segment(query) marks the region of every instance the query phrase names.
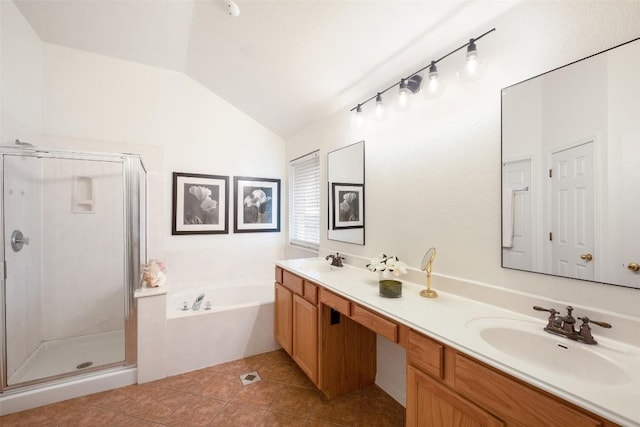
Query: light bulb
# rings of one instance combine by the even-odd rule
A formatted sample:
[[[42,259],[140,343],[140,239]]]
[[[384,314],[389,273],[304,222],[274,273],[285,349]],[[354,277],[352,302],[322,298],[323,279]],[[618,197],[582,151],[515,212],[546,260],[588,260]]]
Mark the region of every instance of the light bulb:
[[[375,120],[380,121],[384,119],[385,115],[385,108],[382,99],[381,93],[378,93],[376,97],[375,116],[374,114]]]
[[[424,96],[428,98],[435,98],[441,95],[444,88],[444,82],[439,77],[437,68],[436,63],[432,61],[429,69],[427,82],[424,89]]]
[[[412,94],[411,90],[407,86],[405,79],[401,79],[396,107],[398,111],[406,111],[410,107]]]
[[[470,39],[468,46],[467,45],[466,60],[464,66],[458,67],[458,75],[461,80],[467,82],[476,80],[483,76],[486,66],[486,61],[479,58],[477,48],[474,39]]]
[[[356,111],[352,119],[352,123],[354,127],[359,128],[363,126],[364,122],[364,118],[361,106],[361,104],[357,104]]]

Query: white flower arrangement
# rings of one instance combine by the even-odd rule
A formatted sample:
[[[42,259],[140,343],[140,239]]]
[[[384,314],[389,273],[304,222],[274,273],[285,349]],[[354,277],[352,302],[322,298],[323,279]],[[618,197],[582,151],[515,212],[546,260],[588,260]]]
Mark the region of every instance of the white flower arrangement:
[[[371,271],[379,273],[382,278],[387,278],[392,275],[398,277],[407,273],[407,265],[396,256],[390,256],[383,254],[378,257],[371,259],[370,263],[365,266]]]

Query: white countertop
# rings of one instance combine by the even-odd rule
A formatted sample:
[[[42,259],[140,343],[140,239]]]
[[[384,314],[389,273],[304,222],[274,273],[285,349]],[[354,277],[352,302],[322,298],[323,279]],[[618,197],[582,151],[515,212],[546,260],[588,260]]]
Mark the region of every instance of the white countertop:
[[[528,315],[442,291],[438,286],[438,277],[433,277],[432,286],[438,291],[439,297],[434,299],[420,297],[419,293],[425,286],[403,280],[402,298],[386,298],[379,296],[377,273],[347,265],[342,268],[327,269],[306,268],[310,260],[321,262],[321,258],[280,261],[276,264],[353,301],[408,326],[449,346],[494,367],[623,426],[640,426],[640,348],[599,335],[595,328],[593,332],[599,344],[591,347],[606,358],[615,360],[629,372],[629,380],[621,384],[605,384],[592,382],[587,379],[568,376],[555,371],[537,366],[510,356],[487,344],[468,323],[474,319],[489,318],[505,318],[537,323],[541,332],[546,323],[547,314],[534,312]],[[571,345],[588,346],[559,336],[557,341]],[[575,311],[574,316],[582,316],[581,312]],[[597,365],[585,368],[597,370]],[[513,298],[518,299],[518,295],[514,293]],[[513,305],[522,306],[521,302]]]

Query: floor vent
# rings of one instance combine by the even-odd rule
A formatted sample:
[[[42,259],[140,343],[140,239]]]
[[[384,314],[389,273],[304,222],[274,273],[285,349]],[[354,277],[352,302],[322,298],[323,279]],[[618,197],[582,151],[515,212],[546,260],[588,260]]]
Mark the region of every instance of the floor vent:
[[[261,378],[257,372],[258,371],[254,371],[254,372],[247,373],[240,375],[240,378],[243,385],[248,385],[257,382],[261,380]]]

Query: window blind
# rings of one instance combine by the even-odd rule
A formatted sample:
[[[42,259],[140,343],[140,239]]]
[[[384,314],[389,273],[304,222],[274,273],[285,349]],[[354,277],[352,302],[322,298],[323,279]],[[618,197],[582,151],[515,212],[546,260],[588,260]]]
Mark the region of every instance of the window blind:
[[[290,217],[289,236],[290,244],[318,250],[320,241],[320,171],[319,152],[315,151],[290,162]]]

